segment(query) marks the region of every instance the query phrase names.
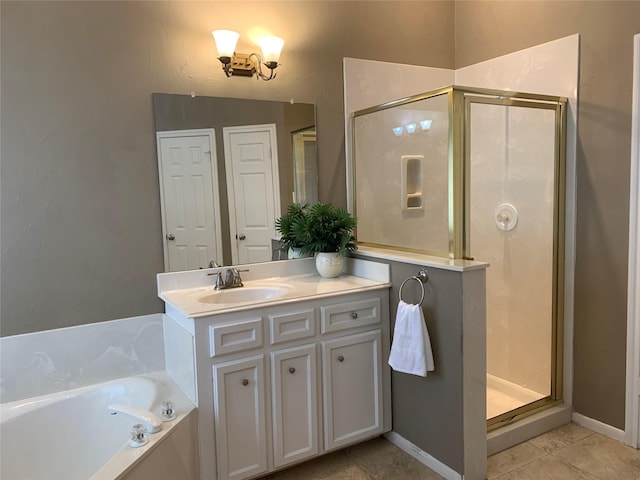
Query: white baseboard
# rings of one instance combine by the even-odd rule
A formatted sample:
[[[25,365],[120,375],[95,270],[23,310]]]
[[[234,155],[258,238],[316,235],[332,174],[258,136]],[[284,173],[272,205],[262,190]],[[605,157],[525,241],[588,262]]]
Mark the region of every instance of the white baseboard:
[[[625,433],[624,431],[594,419],[587,417],[576,412],[572,412],[572,421],[584,427],[623,443],[625,439]]]
[[[418,447],[397,433],[392,431],[391,431],[384,434],[385,438],[391,443],[410,455],[421,463],[448,480],[463,480],[463,476]]]

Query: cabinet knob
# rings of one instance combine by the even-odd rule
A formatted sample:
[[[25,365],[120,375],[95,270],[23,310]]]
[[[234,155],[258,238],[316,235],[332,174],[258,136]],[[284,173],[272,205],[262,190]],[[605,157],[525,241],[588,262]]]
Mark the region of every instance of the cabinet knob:
[[[288,370],[290,374],[294,374],[296,370],[294,367],[290,367]]]
[[[337,359],[339,362],[343,362],[344,360],[344,356],[340,355],[337,358]]]
[[[249,380],[245,378],[246,379],[242,379],[241,382],[243,386],[247,386],[249,384]]]
[[[353,319],[357,319],[358,317],[358,313],[356,312],[352,312],[351,314],[351,318]]]

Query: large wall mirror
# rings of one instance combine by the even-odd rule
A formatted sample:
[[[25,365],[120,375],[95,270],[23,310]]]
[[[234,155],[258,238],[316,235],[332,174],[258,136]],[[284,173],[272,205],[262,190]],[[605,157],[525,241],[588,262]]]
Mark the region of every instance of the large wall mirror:
[[[214,264],[227,265],[273,260],[272,239],[276,237],[275,220],[291,202],[314,203],[318,197],[316,146],[315,107],[311,104],[153,93],[153,102],[158,158],[164,244],[165,271],[177,271],[208,267]]]

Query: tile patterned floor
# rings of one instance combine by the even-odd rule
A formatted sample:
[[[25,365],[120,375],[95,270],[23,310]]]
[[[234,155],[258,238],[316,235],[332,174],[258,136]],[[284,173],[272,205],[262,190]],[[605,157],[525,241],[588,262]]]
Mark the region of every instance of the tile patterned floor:
[[[572,423],[564,426],[488,458],[488,478],[492,480],[553,480],[557,479],[578,480],[640,480],[640,450],[633,449],[621,443]]]
[[[488,480],[640,480],[640,451],[626,446],[621,443],[574,424],[569,424],[488,458]],[[263,478],[263,480],[438,480],[440,476],[382,438],[378,438],[359,445],[336,452]]]

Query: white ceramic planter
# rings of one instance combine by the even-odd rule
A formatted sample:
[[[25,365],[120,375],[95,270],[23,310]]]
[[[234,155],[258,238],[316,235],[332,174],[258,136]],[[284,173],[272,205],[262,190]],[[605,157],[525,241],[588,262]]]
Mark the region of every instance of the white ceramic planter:
[[[344,261],[344,257],[335,252],[318,252],[315,257],[316,269],[321,276],[325,278],[334,278],[339,276],[343,269]]]

